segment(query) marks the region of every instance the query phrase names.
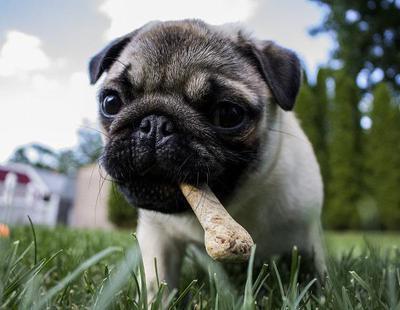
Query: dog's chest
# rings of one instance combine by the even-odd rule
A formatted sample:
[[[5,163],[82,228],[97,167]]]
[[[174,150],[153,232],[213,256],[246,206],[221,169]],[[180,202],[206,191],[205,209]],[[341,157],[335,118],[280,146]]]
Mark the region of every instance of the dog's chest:
[[[176,214],[172,215],[164,214],[158,214],[157,216],[160,224],[163,228],[166,234],[170,235],[173,238],[186,242],[203,242],[204,238],[204,233],[202,228],[193,212],[188,212],[184,214]]]

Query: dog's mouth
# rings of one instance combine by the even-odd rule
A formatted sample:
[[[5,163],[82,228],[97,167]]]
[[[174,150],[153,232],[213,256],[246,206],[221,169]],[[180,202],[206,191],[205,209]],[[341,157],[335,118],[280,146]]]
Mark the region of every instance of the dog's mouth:
[[[209,182],[209,174],[189,166],[169,164],[169,169],[166,168],[165,163],[159,164],[156,160],[152,163],[135,170],[131,169],[132,162],[128,161],[122,161],[117,165],[109,166],[105,166],[106,170],[114,180],[131,205],[139,208],[152,210],[165,213],[174,213],[183,212],[190,209],[189,205],[181,192],[179,185],[182,183],[187,183],[193,185],[200,185]]]
[[[153,173],[149,173],[143,176],[139,176],[129,181],[121,182],[117,182],[121,190],[133,206],[140,208],[153,210],[165,213],[175,213],[189,210],[189,206],[183,196],[179,187],[180,182],[176,180],[168,178],[162,175],[156,175]]]
[[[185,183],[194,186],[208,185],[222,202],[230,197],[235,188],[237,181],[247,165],[241,162],[236,162],[230,165],[224,160],[224,152],[208,152],[206,147],[197,146],[197,151],[191,148],[190,143],[180,143],[163,149],[151,150],[142,149],[138,147],[133,148],[129,141],[123,140],[116,140],[106,146],[102,159],[102,164],[107,172],[115,181],[129,202],[135,207],[152,210],[164,213],[176,213],[191,210],[180,189],[180,184]]]

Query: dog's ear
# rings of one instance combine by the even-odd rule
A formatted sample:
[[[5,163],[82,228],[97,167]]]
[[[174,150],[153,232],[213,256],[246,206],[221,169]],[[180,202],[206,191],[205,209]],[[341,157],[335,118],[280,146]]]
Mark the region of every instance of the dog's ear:
[[[109,43],[109,44],[98,53],[92,57],[89,63],[89,70],[90,84],[95,84],[104,72],[106,72],[110,69],[111,65],[115,62],[125,46],[128,44],[137,31],[133,31],[133,32],[118,38]]]
[[[287,111],[292,110],[301,84],[301,69],[300,62],[295,53],[276,44],[271,41],[264,41],[259,44],[250,44],[251,52],[256,61],[256,64],[265,81],[269,87],[275,100],[281,108]]]

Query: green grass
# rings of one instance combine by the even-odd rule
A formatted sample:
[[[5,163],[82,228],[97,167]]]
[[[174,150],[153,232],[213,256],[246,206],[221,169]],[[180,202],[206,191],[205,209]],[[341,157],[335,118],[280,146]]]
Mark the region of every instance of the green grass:
[[[367,247],[367,243],[373,246],[378,247],[383,250],[390,249],[394,247],[400,247],[400,232],[373,232],[363,233],[351,231],[352,232],[327,232],[326,235],[327,246],[331,254],[340,257],[340,255],[347,252],[352,249],[355,255],[360,255]]]
[[[158,294],[148,306],[144,272],[137,243],[132,233],[125,231],[103,231],[73,230],[61,227],[54,229],[35,227],[36,240],[30,227],[16,227],[11,229],[11,236],[7,239],[0,239],[0,309],[39,309],[43,308],[60,309],[80,309],[84,308],[109,309],[259,309],[400,309],[400,250],[394,247],[400,245],[400,233],[370,233],[366,235],[367,244],[363,235],[355,232],[345,233],[327,232],[327,244],[329,251],[329,274],[322,287],[310,276],[298,275],[298,269],[302,262],[294,251],[290,268],[286,272],[283,265],[271,261],[261,264],[250,262],[246,272],[235,268],[228,268],[229,272],[225,272],[219,264],[212,263],[206,255],[193,247],[189,248],[183,270],[182,283],[180,291],[169,290],[165,283],[160,283]]]

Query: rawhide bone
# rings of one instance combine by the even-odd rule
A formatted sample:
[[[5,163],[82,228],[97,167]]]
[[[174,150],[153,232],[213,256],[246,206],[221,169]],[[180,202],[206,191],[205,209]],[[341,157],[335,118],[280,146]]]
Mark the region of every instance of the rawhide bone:
[[[245,261],[250,258],[251,248],[254,243],[249,233],[231,217],[217,198],[207,185],[201,188],[197,188],[187,184],[181,184],[180,186],[183,194],[194,212],[205,232],[204,242],[207,253],[215,260],[222,261]]]

